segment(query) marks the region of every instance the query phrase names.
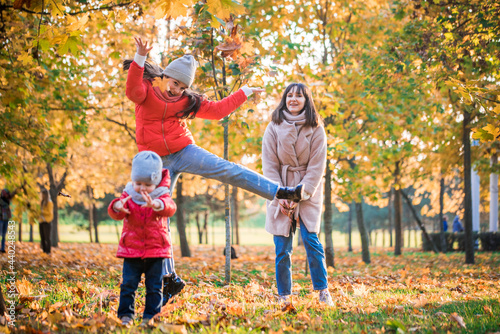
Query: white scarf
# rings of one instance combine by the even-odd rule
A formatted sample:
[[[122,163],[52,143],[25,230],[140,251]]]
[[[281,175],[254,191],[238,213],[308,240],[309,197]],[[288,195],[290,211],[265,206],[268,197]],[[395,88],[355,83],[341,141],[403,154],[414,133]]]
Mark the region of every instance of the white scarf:
[[[132,182],[128,182],[124,190],[126,193],[132,196],[131,199],[137,204],[141,205],[145,205],[146,203],[142,195],[134,190]],[[161,186],[163,187],[158,187],[152,191],[149,195],[153,200],[156,199],[165,194],[170,193],[170,188],[166,187]]]

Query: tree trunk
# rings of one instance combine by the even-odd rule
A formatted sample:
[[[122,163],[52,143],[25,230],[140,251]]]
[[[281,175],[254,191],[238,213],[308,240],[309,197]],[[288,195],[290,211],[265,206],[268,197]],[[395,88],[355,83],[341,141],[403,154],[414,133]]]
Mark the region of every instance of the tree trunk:
[[[87,193],[89,201],[89,205],[88,209],[89,213],[89,226],[88,224],[89,232],[89,238],[91,244],[93,241],[92,232],[93,224],[94,216],[93,218],[94,213],[92,209],[93,204],[92,203],[92,189],[88,184],[87,187]]]
[[[176,203],[177,207],[176,216],[177,229],[179,234],[181,251],[181,257],[191,257],[190,249],[188,243],[186,236],[186,229],[184,217],[184,198],[182,192],[183,185],[182,174],[178,179],[176,188]]]
[[[34,242],[33,226],[28,220],[29,228],[29,242]]]
[[[325,208],[324,211],[324,219],[325,241],[325,258],[327,267],[335,267],[334,256],[334,250],[332,233],[333,233],[332,209],[331,196],[332,191],[331,186],[331,172],[329,160],[327,159],[326,163],[325,184],[325,191],[324,204]]]
[[[394,204],[395,208],[394,207],[395,215],[395,242],[394,255],[399,256],[397,255],[401,255],[402,243],[402,210],[401,191],[398,186],[395,190]]]
[[[203,242],[203,230],[201,225],[200,224],[200,220],[199,213],[196,213],[195,217],[196,225],[197,225],[198,237],[199,244],[202,244]]]
[[[389,235],[389,247],[393,248],[393,236],[394,216],[393,212],[394,202],[394,189],[395,188],[391,187],[389,195],[389,202],[388,206],[389,216],[389,225],[388,229]]]
[[[95,242],[98,243],[99,243],[98,232],[98,226],[99,222],[97,218],[97,208],[94,202],[92,202],[93,220],[94,224]]]
[[[22,239],[22,218],[19,222],[18,227],[19,225],[18,230],[18,235],[19,233],[18,239],[21,243]]]
[[[371,261],[370,262],[369,242],[368,233],[365,226],[363,218],[363,211],[362,207],[363,199],[361,196],[361,199],[359,203],[355,202],[357,222],[358,224],[358,229],[361,237],[362,253],[362,259],[365,264],[369,264]]]
[[[7,309],[5,303],[5,299],[3,295],[3,291],[1,287],[1,286],[5,285],[3,284],[1,285],[0,286],[0,316],[4,317],[7,312]],[[7,319],[9,319],[8,317]]]
[[[51,223],[51,247],[58,247],[59,238],[58,227],[58,196],[59,192],[63,189],[65,185],[65,181],[67,174],[67,168],[59,181],[56,180],[53,171],[52,166],[47,162],[46,166],[49,179],[50,188],[49,191],[51,198],[53,202],[53,219]]]
[[[233,186],[232,188],[232,192],[231,197],[232,195],[231,208],[232,206],[231,215],[231,220],[233,229],[232,230],[233,242],[231,243],[238,245],[240,244],[239,231],[239,214],[238,193],[238,188]]]
[[[412,247],[411,246],[411,223],[409,215],[409,212],[406,213],[407,218],[407,222],[406,226],[407,232],[407,239],[406,243],[408,248]]]
[[[494,173],[490,173],[490,204],[489,227],[489,232],[498,232],[498,183],[499,177],[498,179],[498,174]],[[498,157],[497,153],[493,153],[491,157],[490,164],[492,167],[498,165]]]
[[[401,255],[401,250],[403,246],[402,241],[403,234],[402,233],[402,210],[401,191],[399,182],[400,176],[400,161],[397,161],[395,165],[395,170],[394,174],[395,178],[395,196],[394,200],[395,210],[395,246],[394,255],[397,256]]]
[[[474,264],[474,248],[472,218],[472,206],[471,177],[471,153],[470,128],[471,114],[467,111],[465,106],[463,113],[464,114],[463,127],[463,135],[464,157],[464,218],[465,240],[465,264]]]
[[[419,218],[416,211],[411,203],[411,202],[407,195],[404,191],[400,190],[399,191],[407,203],[408,207],[412,213],[422,232],[425,238],[430,244],[432,247],[434,252],[438,254],[438,250],[435,244],[428,234],[423,223],[422,222]]]
[[[351,252],[353,251],[352,244],[352,223],[353,217],[352,213],[354,208],[353,207],[354,202],[349,204],[348,223],[348,251]]]
[[[441,249],[443,253],[447,253],[447,247],[445,233],[443,224],[444,216],[443,212],[444,210],[444,201],[445,185],[445,181],[443,176],[442,175],[440,182],[440,196],[439,201],[440,209],[439,214],[440,236]]]
[[[205,244],[209,245],[208,244],[208,227],[209,211],[207,210],[205,210],[204,219],[204,230],[203,228],[205,235]]]

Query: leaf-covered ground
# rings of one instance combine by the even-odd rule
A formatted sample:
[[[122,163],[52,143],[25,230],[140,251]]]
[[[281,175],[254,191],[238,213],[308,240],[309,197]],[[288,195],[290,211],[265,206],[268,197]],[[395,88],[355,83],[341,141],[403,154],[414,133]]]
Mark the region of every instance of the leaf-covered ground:
[[[371,265],[362,264],[360,253],[336,252],[336,269],[329,268],[329,287],[336,307],[326,307],[320,304],[305,270],[305,253],[302,247],[296,247],[294,255],[294,294],[291,305],[277,304],[274,272],[274,251],[272,247],[240,247],[237,251],[240,257],[232,262],[232,285],[224,286],[224,259],[221,247],[203,246],[192,247],[193,258],[182,258],[176,253],[177,271],[189,284],[174,301],[163,308],[154,328],[122,328],[116,316],[122,261],[114,257],[117,245],[76,244],[62,244],[49,256],[42,253],[38,244],[17,242],[15,264],[17,273],[16,286],[20,297],[16,301],[16,324],[9,329],[12,333],[93,332],[151,332],[254,333],[311,332],[382,333],[386,332],[429,333],[500,333],[500,253],[476,253],[476,265],[464,265],[464,254],[437,255],[415,251],[396,258],[387,250],[378,249],[372,256]],[[4,253],[1,257],[3,292],[9,302],[7,274],[9,267],[8,258]],[[140,315],[144,305],[144,286],[141,282],[136,307]],[[0,331],[8,331],[3,317],[0,327]],[[141,322],[138,316],[136,325]]]

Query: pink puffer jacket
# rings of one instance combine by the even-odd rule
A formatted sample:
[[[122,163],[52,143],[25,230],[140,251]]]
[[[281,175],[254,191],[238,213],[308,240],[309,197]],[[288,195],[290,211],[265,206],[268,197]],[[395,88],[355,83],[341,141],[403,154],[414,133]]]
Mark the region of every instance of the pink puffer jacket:
[[[176,210],[176,205],[168,193],[158,198],[164,202],[164,209],[160,211],[155,211],[151,208],[141,206],[130,199],[126,202],[125,207],[132,213],[128,214],[121,212],[115,212],[113,208],[114,203],[119,200],[130,196],[124,191],[119,199],[116,199],[111,202],[108,208],[108,212],[111,218],[115,220],[124,220],[122,233],[117,253],[117,257],[122,258],[172,258],[172,249],[167,218],[173,216]],[[168,170],[164,169],[162,174],[163,178],[158,186],[170,187],[170,178]]]

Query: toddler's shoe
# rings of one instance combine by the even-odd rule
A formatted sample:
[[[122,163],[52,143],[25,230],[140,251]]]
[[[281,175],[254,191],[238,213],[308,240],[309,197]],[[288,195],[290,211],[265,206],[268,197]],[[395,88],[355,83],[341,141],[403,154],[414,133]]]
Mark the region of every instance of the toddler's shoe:
[[[122,323],[123,326],[127,327],[131,327],[133,324],[133,319],[131,317],[127,316],[122,316],[120,319]]]
[[[143,318],[143,319],[140,325],[139,326],[143,328],[153,327],[154,325],[153,319],[151,318]]]

